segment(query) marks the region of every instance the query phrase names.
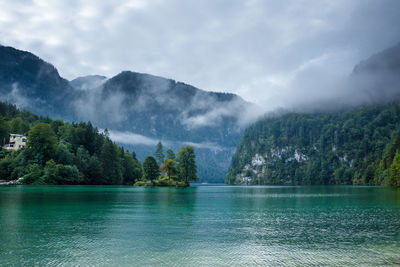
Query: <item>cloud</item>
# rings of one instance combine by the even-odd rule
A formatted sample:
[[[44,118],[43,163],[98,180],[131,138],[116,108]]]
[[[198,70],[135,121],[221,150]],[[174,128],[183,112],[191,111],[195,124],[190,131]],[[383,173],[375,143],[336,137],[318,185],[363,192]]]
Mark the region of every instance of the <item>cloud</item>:
[[[8,1],[0,0],[0,26],[3,44],[31,51],[55,65],[63,76],[69,79],[88,74],[99,74],[111,77],[124,69],[170,77],[211,91],[227,91],[240,94],[244,99],[257,103],[266,111],[295,104],[335,96],[339,93],[326,85],[349,74],[353,66],[363,59],[400,41],[400,2],[396,0],[306,0],[300,1],[250,0],[246,1],[236,0],[229,1],[217,0],[200,1],[192,0],[119,0],[115,1],[71,0],[50,1],[42,0]],[[201,118],[196,118],[196,122],[206,121]]]
[[[143,135],[137,134],[130,132],[123,132],[111,130],[109,130],[110,137],[114,142],[130,145],[144,145],[153,146],[157,145],[157,144],[159,140],[154,139]]]
[[[217,152],[226,151],[231,151],[231,152],[235,150],[235,147],[223,147],[215,143],[211,142],[203,142],[199,143],[189,142],[180,142],[176,144],[178,144],[183,145],[181,146],[186,145],[193,146],[194,148],[210,150],[215,153]]]
[[[29,98],[23,95],[17,83],[13,83],[12,86],[11,91],[7,94],[3,94],[0,98],[2,101],[6,101],[6,102],[15,104],[18,108],[24,109],[30,107],[32,103],[32,99]],[[39,101],[41,100],[37,99],[33,101]]]
[[[110,123],[117,123],[125,121],[129,115],[123,102],[126,98],[126,94],[122,92],[117,91],[110,95],[105,98],[103,96],[102,90],[102,86],[95,88],[81,92],[80,97],[75,100],[72,104],[75,109],[76,114],[78,114],[80,119],[93,121],[95,122],[106,121]]]
[[[215,143],[211,142],[201,142],[199,143],[187,141],[181,141],[161,140],[149,137],[131,132],[124,132],[112,130],[108,130],[111,139],[115,142],[127,145],[134,145],[156,146],[159,141],[162,141],[163,145],[167,147],[172,147],[177,148],[182,146],[189,145],[194,147],[198,149],[204,149],[213,151],[214,153],[224,151],[232,151],[236,148],[232,147],[223,147]]]
[[[245,102],[239,97],[233,96],[231,100],[229,101],[222,102],[217,99],[215,95],[204,95],[201,90],[194,97],[191,103],[186,109],[182,109],[179,119],[183,125],[190,129],[201,127],[221,125],[226,118],[233,118],[237,121],[239,126],[243,127],[254,121],[258,116],[262,114],[262,110],[256,105]]]

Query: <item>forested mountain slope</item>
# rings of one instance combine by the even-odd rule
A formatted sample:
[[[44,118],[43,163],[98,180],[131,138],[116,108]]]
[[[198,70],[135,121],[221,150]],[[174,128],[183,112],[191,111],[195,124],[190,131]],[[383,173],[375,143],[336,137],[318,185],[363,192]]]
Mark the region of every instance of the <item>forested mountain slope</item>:
[[[293,185],[310,184],[331,184],[400,185],[400,177],[396,178],[396,172],[390,173],[390,167],[395,168],[397,163],[393,163],[397,152],[399,161],[400,137],[400,104],[397,102],[384,105],[367,106],[344,112],[324,114],[305,114],[293,113],[267,117],[257,122],[246,130],[236,152],[226,179],[226,183],[233,184],[249,183],[254,184],[289,184]]]
[[[230,184],[246,183],[257,184],[335,184],[400,185],[400,154],[396,163],[396,152],[400,146],[400,44],[376,54],[356,65],[347,80],[343,85],[347,91],[345,95],[326,103],[326,109],[320,108],[315,112],[298,111],[294,113],[284,112],[269,115],[255,123],[246,130],[239,145],[226,178],[226,182]],[[395,169],[398,164],[398,175]]]

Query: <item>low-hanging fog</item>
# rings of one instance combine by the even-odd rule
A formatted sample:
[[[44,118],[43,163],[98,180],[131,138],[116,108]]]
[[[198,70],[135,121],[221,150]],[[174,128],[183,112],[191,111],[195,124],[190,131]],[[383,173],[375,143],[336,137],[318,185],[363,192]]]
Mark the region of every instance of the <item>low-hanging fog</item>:
[[[33,1],[0,1],[0,26],[2,34],[1,43],[32,51],[58,67],[62,76],[70,79],[87,74],[97,74],[111,77],[123,70],[131,70],[173,78],[206,90],[233,92],[269,111],[278,108],[290,109],[301,106],[307,107],[333,101],[339,104],[348,101],[351,94],[351,102],[367,102],[369,92],[353,93],[346,79],[357,63],[375,53],[397,44],[400,40],[400,2],[396,0],[366,0],[276,1],[272,0],[194,1],[171,0],[91,1],[50,1],[37,0]],[[187,120],[187,124],[202,123],[202,117]]]

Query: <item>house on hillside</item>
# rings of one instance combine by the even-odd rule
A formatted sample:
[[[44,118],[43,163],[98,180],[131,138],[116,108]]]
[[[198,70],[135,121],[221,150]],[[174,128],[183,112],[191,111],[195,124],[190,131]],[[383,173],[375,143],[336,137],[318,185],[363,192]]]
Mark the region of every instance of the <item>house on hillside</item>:
[[[3,147],[5,150],[12,151],[17,151],[25,148],[27,139],[27,137],[26,135],[18,134],[10,134],[9,143],[4,145]]]

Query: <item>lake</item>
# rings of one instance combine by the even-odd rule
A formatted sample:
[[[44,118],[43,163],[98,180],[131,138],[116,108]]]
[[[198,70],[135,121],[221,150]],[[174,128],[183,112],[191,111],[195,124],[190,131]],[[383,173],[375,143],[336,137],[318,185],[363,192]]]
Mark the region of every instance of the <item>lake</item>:
[[[328,266],[353,266],[400,265],[400,190],[381,187],[330,186],[326,187],[283,187],[197,186],[185,189],[165,188],[142,188],[111,186],[2,186],[0,192],[0,265],[38,265],[83,265],[142,266],[149,265],[172,266]]]

